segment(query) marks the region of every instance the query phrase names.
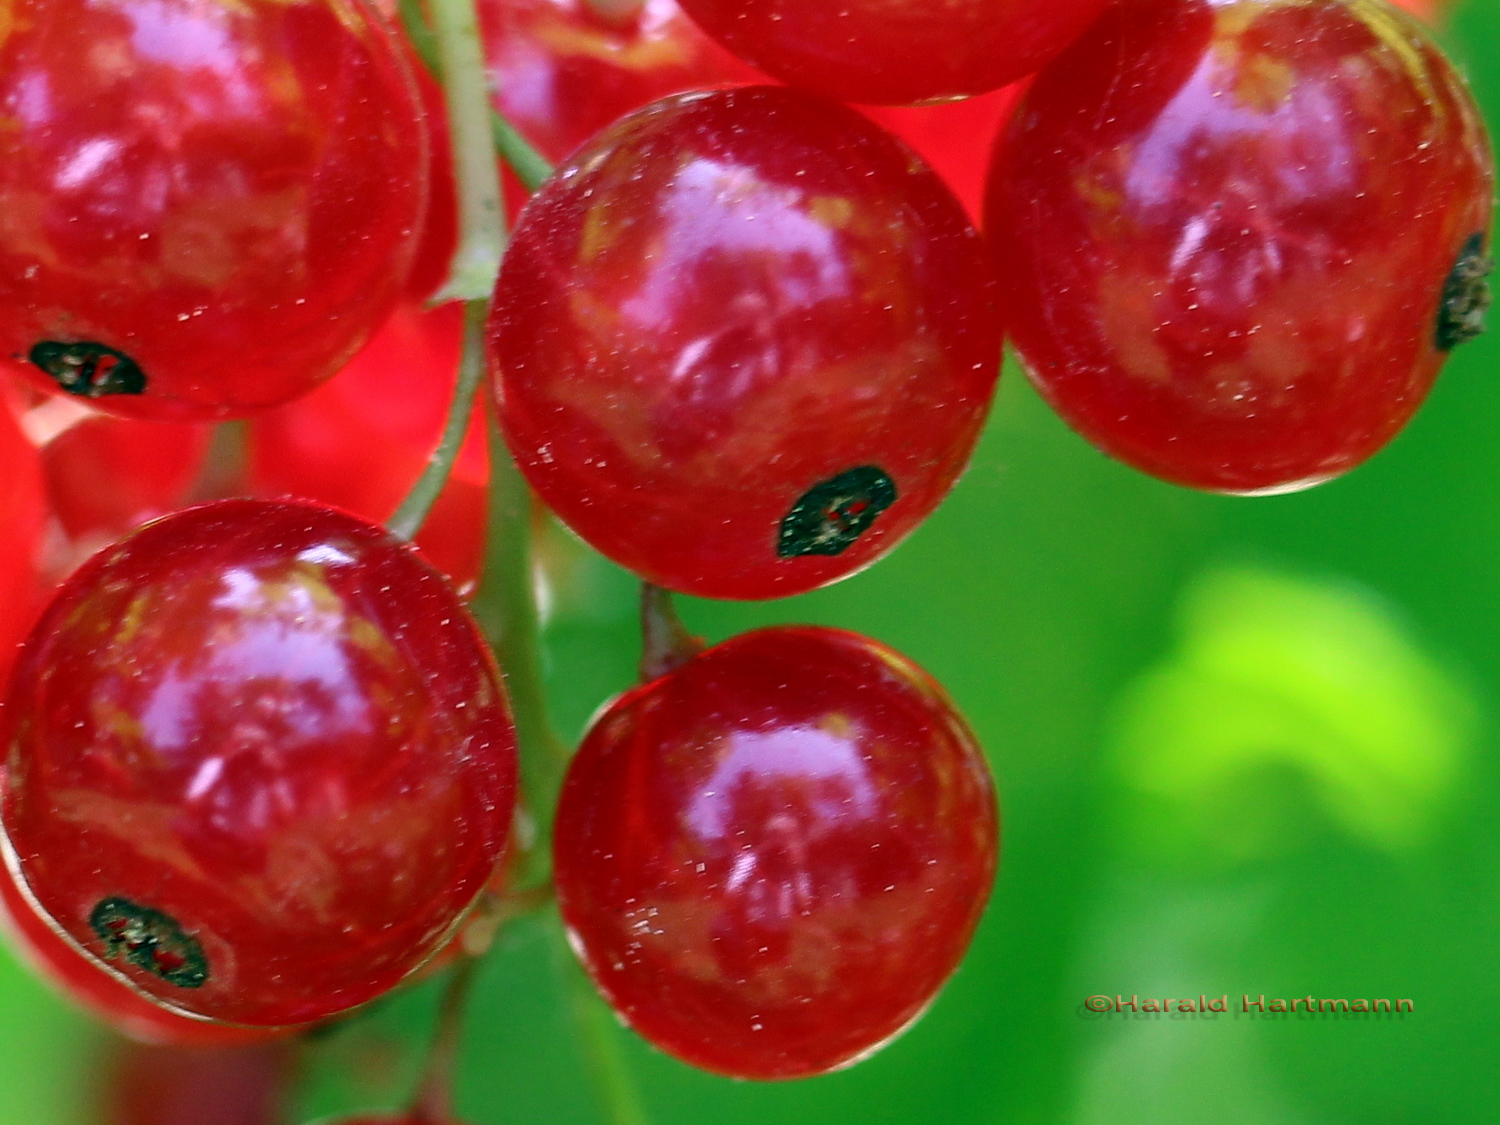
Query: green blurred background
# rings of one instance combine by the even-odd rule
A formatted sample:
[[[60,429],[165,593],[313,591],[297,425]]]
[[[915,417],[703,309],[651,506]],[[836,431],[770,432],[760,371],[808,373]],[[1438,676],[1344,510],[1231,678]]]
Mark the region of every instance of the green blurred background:
[[[712,640],[767,622],[816,621],[867,632],[909,654],[942,680],[978,731],[998,777],[1004,820],[1001,873],[970,957],[927,1018],[872,1061],[824,1079],[762,1087],[696,1073],[635,1041],[582,988],[550,916],[515,924],[483,966],[468,1022],[457,1103],[475,1125],[653,1122],[980,1123],[1059,1125],[1213,1122],[1229,1125],[1483,1125],[1500,1121],[1500,754],[1500,330],[1460,349],[1416,422],[1368,467],[1305,494],[1248,500],[1199,495],[1152,481],[1101,457],[1054,418],[1010,367],[975,464],[945,508],[889,560],[846,583],[807,597],[771,604],[683,603],[687,624]],[[0,953],[0,1125],[86,1125],[100,1121],[115,1044]],[[632,580],[557,535],[547,541],[562,576],[547,633],[557,722],[575,734],[602,699],[630,683],[637,653]],[[341,1109],[400,1104],[409,1093],[437,994],[426,984],[299,1050],[295,1121]],[[1081,1002],[1092,993],[1185,997],[1251,995],[1412,998],[1416,1011],[1399,1017],[1089,1014]],[[1500,3],[1469,0],[1443,31],[1492,121],[1500,120]]]

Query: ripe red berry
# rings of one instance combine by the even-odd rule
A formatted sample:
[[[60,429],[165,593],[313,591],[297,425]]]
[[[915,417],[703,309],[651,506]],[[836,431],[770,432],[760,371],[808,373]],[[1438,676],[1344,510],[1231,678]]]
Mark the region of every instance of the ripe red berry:
[[[201,424],[155,423],[91,413],[54,435],[40,448],[51,510],[69,536],[75,539],[94,539],[94,547],[181,505],[202,471],[211,436],[210,427]]]
[[[37,450],[23,433],[4,395],[0,395],[0,492],[0,684],[8,672],[15,653],[15,645],[29,629],[40,602],[39,573],[42,535],[47,513],[43,474]]]
[[[863,106],[861,111],[912,147],[953,190],[977,225],[981,220],[986,179],[993,142],[1003,125],[1008,121],[1025,92],[1026,82],[1022,81],[990,93],[959,101],[917,106]]]
[[[97,1083],[97,1111],[88,1119],[101,1125],[285,1125],[286,1089],[295,1079],[302,1056],[287,1043],[267,1043],[229,1048],[190,1048],[141,1045],[127,1042],[112,1046],[103,1080]]]
[[[1417,23],[1382,4],[1275,0],[1125,0],[1036,80],[997,153],[986,214],[1007,290],[1009,335],[1034,383],[1070,424],[1110,455],[1169,481],[1228,493],[1296,490],[1338,476],[1379,451],[1416,411],[1451,348],[1480,329],[1494,177],[1482,119],[1463,81]]]
[[[618,18],[607,18],[591,0],[477,0],[487,63],[494,77],[496,108],[549,160],[557,163],[613,121],[665,96],[691,90],[764,81],[762,77],[712,41],[682,13],[675,0],[645,0],[631,8],[623,6]]]
[[[876,641],[831,629],[779,627],[745,634],[700,654],[676,670],[617,699],[596,718],[568,772],[555,829],[558,899],[570,938],[593,979],[624,1021],[656,1046],[693,1065],[734,1077],[766,1079],[814,1075],[857,1062],[897,1034],[922,1012],[962,958],[987,899],[996,863],[997,827],[993,789],[981,750],[941,688],[916,666]]]
[[[505,258],[490,326],[490,357],[502,427],[524,473],[562,520],[600,551],[658,585],[709,597],[764,598],[800,593],[849,575],[891,549],[940,503],[966,464],[992,395],[1001,345],[990,270],[978,238],[950,191],[900,143],[846,107],[783,88],[753,87],[670,98],[621,121],[564,164],[527,207]]]
[[[459,228],[457,189],[454,168],[454,158],[443,89],[414,52],[408,49],[404,53],[416,78],[421,104],[426,118],[429,141],[428,168],[429,194],[421,235],[417,241],[404,293],[406,300],[425,303],[440,289],[448,277],[458,242]],[[410,48],[403,39],[403,48]]]
[[[768,74],[792,85],[846,101],[885,104],[913,104],[985,93],[1025,77],[1057,55],[1098,16],[1106,0],[841,0],[834,4],[802,0],[681,0],[683,9],[721,43]]]
[[[343,513],[307,505],[235,500],[183,511],[146,526],[93,558],[66,582],[25,645],[1,717],[9,755],[3,821],[9,854],[29,899],[75,944],[137,989],[185,1012],[249,1025],[281,1025],[315,1020],[357,1005],[391,987],[439,949],[495,868],[508,839],[514,792],[514,731],[491,654],[450,588],[406,543]]]
[[[0,145],[0,360],[40,385],[97,400],[107,410],[134,417],[181,420],[225,417],[286,401],[334,373],[383,319],[401,290],[420,226],[426,191],[426,139],[416,92],[386,28],[363,5],[349,0],[253,0],[231,5],[184,0],[15,0],[0,45],[0,99],[8,108]]]
[[[35,973],[73,1003],[118,1032],[141,1043],[186,1047],[226,1046],[260,1042],[295,1031],[291,1028],[253,1028],[198,1019],[162,1007],[101,967],[55,931],[26,901],[9,870],[0,864],[0,923],[13,950]]]

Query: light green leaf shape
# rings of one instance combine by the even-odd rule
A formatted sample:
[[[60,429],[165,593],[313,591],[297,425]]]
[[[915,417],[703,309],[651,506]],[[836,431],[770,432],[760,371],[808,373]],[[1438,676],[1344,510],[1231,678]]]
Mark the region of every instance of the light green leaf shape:
[[[1410,850],[1429,835],[1454,791],[1474,739],[1479,710],[1472,695],[1423,650],[1388,605],[1351,584],[1247,568],[1209,570],[1189,585],[1178,608],[1176,649],[1122,692],[1108,739],[1119,777],[1132,793],[1128,829],[1145,848],[1198,862],[1265,858],[1293,849],[1310,834],[1330,825],[1369,846],[1394,854]]]

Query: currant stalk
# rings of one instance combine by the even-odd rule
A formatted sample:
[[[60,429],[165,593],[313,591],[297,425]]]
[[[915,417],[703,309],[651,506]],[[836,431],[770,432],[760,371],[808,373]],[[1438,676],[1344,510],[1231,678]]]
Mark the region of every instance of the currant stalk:
[[[487,300],[493,290],[505,244],[505,221],[489,121],[490,108],[482,48],[473,0],[433,0],[431,7],[453,151],[459,203],[459,241],[448,280],[434,300]]]
[[[521,133],[505,116],[491,108],[489,118],[493,146],[529,192],[535,192],[552,173],[553,165]],[[436,35],[421,9],[420,0],[400,0],[399,13],[403,29],[422,63],[434,77],[442,76],[444,69],[438,51]]]
[[[528,192],[535,192],[551,175],[554,169],[550,162],[527,140],[512,123],[499,113],[491,111],[491,126],[494,145]]]
[[[429,1053],[413,1104],[411,1116],[415,1120],[434,1125],[443,1125],[453,1118],[452,1089],[462,1037],[463,1016],[477,964],[477,958],[463,954],[452,969],[440,1000],[436,1026],[429,1047]]]
[[[387,524],[393,533],[409,541],[416,535],[448,481],[469,427],[476,393],[484,368],[484,328],[487,316],[487,301],[472,300],[465,303],[463,344],[454,396],[442,436],[428,464]]]
[[[644,581],[641,585],[640,614],[642,637],[642,653],[639,668],[641,682],[648,682],[671,672],[689,661],[704,648],[703,640],[689,633],[676,613],[671,591]]]
[[[574,1018],[591,1062],[596,1091],[612,1125],[648,1125],[649,1120],[642,1106],[640,1096],[619,1048],[619,1024],[613,1012],[601,999],[564,942],[559,942],[565,947],[560,951],[567,963],[569,996]]]
[[[569,756],[568,749],[552,727],[546,708],[539,617],[535,597],[530,533],[532,504],[530,491],[510,456],[491,415],[489,426],[490,464],[489,509],[483,577],[472,608],[504,671],[517,727],[522,777],[522,802],[530,828],[520,885],[533,887],[551,882],[550,843],[557,797]]]

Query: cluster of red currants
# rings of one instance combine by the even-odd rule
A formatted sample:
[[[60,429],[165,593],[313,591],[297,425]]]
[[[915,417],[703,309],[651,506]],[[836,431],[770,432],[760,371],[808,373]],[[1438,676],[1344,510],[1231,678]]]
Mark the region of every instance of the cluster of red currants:
[[[557,793],[552,855],[561,917],[585,968],[622,1019],[668,1053],[724,1075],[776,1079],[822,1073],[862,1059],[918,1017],[960,961],[986,902],[998,851],[994,791],[979,745],[937,683],[878,641],[820,627],[764,629],[704,650],[676,631],[658,588],[720,599],[786,597],[848,577],[890,551],[935,509],[960,476],[985,421],[1007,337],[1036,387],[1074,427],[1109,454],[1172,482],[1232,493],[1282,492],[1330,479],[1373,455],[1412,416],[1450,350],[1482,327],[1493,173],[1484,126],[1462,81],[1417,23],[1378,0],[971,0],[810,4],[803,0],[682,0],[695,26],[668,0],[482,0],[479,8],[500,121],[560,165],[519,212],[483,331],[498,428],[530,487],[577,535],[648,583],[645,681],[601,709]],[[441,381],[472,351],[459,305],[427,309],[462,231],[440,91],[386,17],[355,0],[0,0],[0,360],[17,374],[0,421],[6,625],[22,620],[35,586],[122,531],[61,583],[19,652],[2,711],[4,904],[22,947],[69,992],[131,1033],[168,1042],[236,1042],[284,1033],[360,1006],[451,951],[476,903],[513,892],[518,738],[501,671],[464,602],[481,568],[486,460],[476,430],[423,536],[437,566],[382,526],[441,425]],[[252,416],[244,465],[208,458],[205,422]]]

